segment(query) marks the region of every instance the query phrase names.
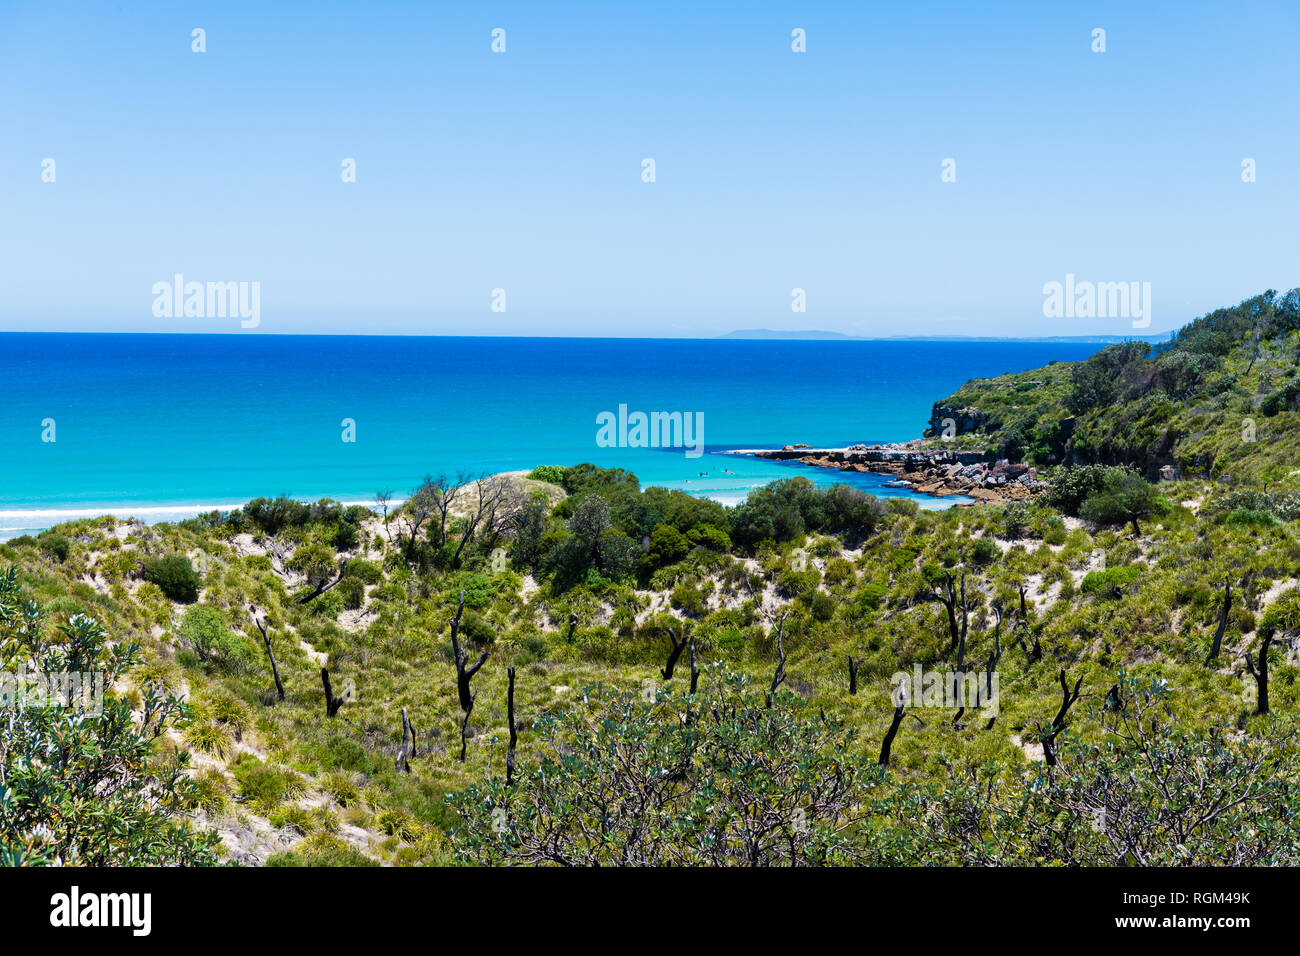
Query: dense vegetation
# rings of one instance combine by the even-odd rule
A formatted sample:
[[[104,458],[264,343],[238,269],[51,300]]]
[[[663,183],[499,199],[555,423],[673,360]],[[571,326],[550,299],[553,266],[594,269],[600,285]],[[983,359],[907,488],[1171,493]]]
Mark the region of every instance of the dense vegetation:
[[[1138,341],[1108,346],[1087,360],[969,382],[951,396],[936,403],[936,417],[960,408],[958,443],[985,447],[1008,458],[1040,464],[1129,464],[1154,480],[1161,465],[1175,466],[1184,474],[1202,475],[1231,482],[1294,486],[1293,472],[1300,464],[1300,288],[1281,295],[1269,291],[1195,320],[1177,333],[1168,344],[1153,347]]]
[[[104,715],[5,712],[2,844],[10,862],[213,862],[220,858],[262,864],[1151,864],[1300,863],[1297,654],[1300,649],[1300,500],[1250,443],[1223,443],[1205,477],[1191,477],[1205,433],[1176,431],[1194,416],[1237,416],[1243,388],[1261,396],[1261,369],[1283,390],[1282,358],[1294,335],[1294,295],[1261,298],[1196,322],[1154,358],[1126,345],[1096,362],[1121,362],[1107,405],[1079,405],[1100,384],[1091,367],[1052,366],[1010,400],[997,379],[968,385],[958,396],[990,397],[966,443],[1024,433],[1030,458],[1077,463],[1044,467],[1052,491],[1032,502],[931,511],[797,478],[762,487],[736,508],[641,484],[627,471],[543,465],[526,477],[428,477],[400,504],[368,510],[266,499],[171,526],[95,518],[0,546],[0,631],[7,669],[98,667],[111,671]],[[905,692],[915,667],[998,689],[992,710]],[[1153,481],[1143,445],[1149,403],[1171,402],[1169,454],[1185,467],[1181,479]],[[114,801],[91,802],[101,766],[123,783]],[[1204,392],[1229,373],[1236,381],[1213,410]],[[1021,415],[1030,394],[1044,419]],[[1290,427],[1286,403],[1271,419]]]

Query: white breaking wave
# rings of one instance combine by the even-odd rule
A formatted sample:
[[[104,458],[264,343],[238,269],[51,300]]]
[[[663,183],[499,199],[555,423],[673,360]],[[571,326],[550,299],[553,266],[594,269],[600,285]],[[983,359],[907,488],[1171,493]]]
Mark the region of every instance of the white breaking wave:
[[[150,505],[122,503],[88,507],[39,509],[0,509],[0,541],[49,528],[70,521],[111,516],[121,519],[136,518],[147,524],[185,520],[211,511],[231,511],[243,507],[247,502],[227,503]],[[380,507],[375,500],[339,501],[345,508],[358,505],[373,509]],[[406,499],[393,499],[388,503],[391,510]],[[313,503],[319,499],[312,499],[299,499],[306,503]]]

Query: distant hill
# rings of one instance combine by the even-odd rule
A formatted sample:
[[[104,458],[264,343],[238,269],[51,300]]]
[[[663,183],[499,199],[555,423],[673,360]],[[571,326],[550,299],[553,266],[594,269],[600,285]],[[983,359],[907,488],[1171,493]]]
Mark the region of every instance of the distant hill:
[[[724,339],[795,339],[818,340],[848,340],[860,338],[833,331],[815,330],[784,330],[750,329],[748,330],[735,330],[717,337]]]
[[[1162,466],[1173,465],[1188,474],[1252,483],[1295,482],[1289,473],[1300,465],[1300,288],[1281,295],[1270,291],[1203,316],[1178,331],[1166,345],[1132,341],[1106,346],[1085,361],[1053,363],[1043,368],[972,381],[934,404],[926,438],[940,438],[946,425],[957,432],[950,440],[956,447],[981,446],[1013,460],[1042,464],[1131,464],[1154,478]]]

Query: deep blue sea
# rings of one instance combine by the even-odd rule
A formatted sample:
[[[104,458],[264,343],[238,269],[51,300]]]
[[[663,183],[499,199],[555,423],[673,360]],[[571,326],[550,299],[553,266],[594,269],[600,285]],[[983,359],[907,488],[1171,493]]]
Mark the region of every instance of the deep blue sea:
[[[1083,358],[1100,345],[1012,342],[798,341],[427,337],[0,333],[0,539],[49,526],[72,517],[106,512],[160,521],[275,494],[369,503],[380,490],[403,497],[427,474],[496,472],[586,461],[631,469],[644,483],[672,487],[735,504],[755,485],[801,473],[822,484],[848,480],[878,494],[907,494],[880,487],[884,480],[720,453],[801,442],[825,447],[919,437],[934,403],[969,379]],[[622,406],[631,411],[702,413],[705,455],[688,459],[682,450],[597,446],[597,416]],[[344,419],[354,420],[355,442],[343,442]]]

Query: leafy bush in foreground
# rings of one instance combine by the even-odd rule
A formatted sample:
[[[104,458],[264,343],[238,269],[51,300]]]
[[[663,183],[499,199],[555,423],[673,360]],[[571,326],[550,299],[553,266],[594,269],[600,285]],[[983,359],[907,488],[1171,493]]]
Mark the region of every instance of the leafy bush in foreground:
[[[711,669],[708,676],[719,680],[711,693],[688,696],[665,692],[652,704],[633,692],[589,693],[565,712],[540,720],[536,728],[551,753],[508,789],[500,778],[450,797],[466,824],[453,835],[456,853],[463,861],[494,864],[629,865],[794,865],[851,863],[864,855],[845,835],[844,823],[853,818],[879,771],[851,751],[855,733],[833,718],[824,718],[793,695],[780,694],[768,708],[762,696],[750,693],[743,678]]]
[[[1061,863],[1067,865],[1190,866],[1295,865],[1300,859],[1300,787],[1293,759],[1296,742],[1294,727],[1268,726],[1258,735],[1188,733],[1169,720],[1167,687],[1124,677],[1115,688],[1121,702],[1097,715],[1108,735],[1100,744],[1073,740],[1062,750],[1060,774],[1020,772],[1010,783],[989,766],[970,779],[951,784],[929,801],[929,812],[922,817],[930,842],[965,865]]]
[[[5,778],[0,788],[0,865],[215,865],[216,833],[196,833],[182,816],[198,797],[196,785],[185,773],[187,754],[163,758],[154,751],[154,742],[184,709],[175,697],[150,690],[144,698],[143,728],[137,726],[128,701],[104,696],[100,714],[84,700],[64,705],[6,707],[0,711],[0,738],[3,742]],[[100,621],[78,614],[56,628],[59,641],[43,640],[46,628],[42,608],[22,595],[13,569],[0,576],[0,670],[57,673],[100,673],[104,689],[112,686],[136,660],[136,645],[112,645]]]

